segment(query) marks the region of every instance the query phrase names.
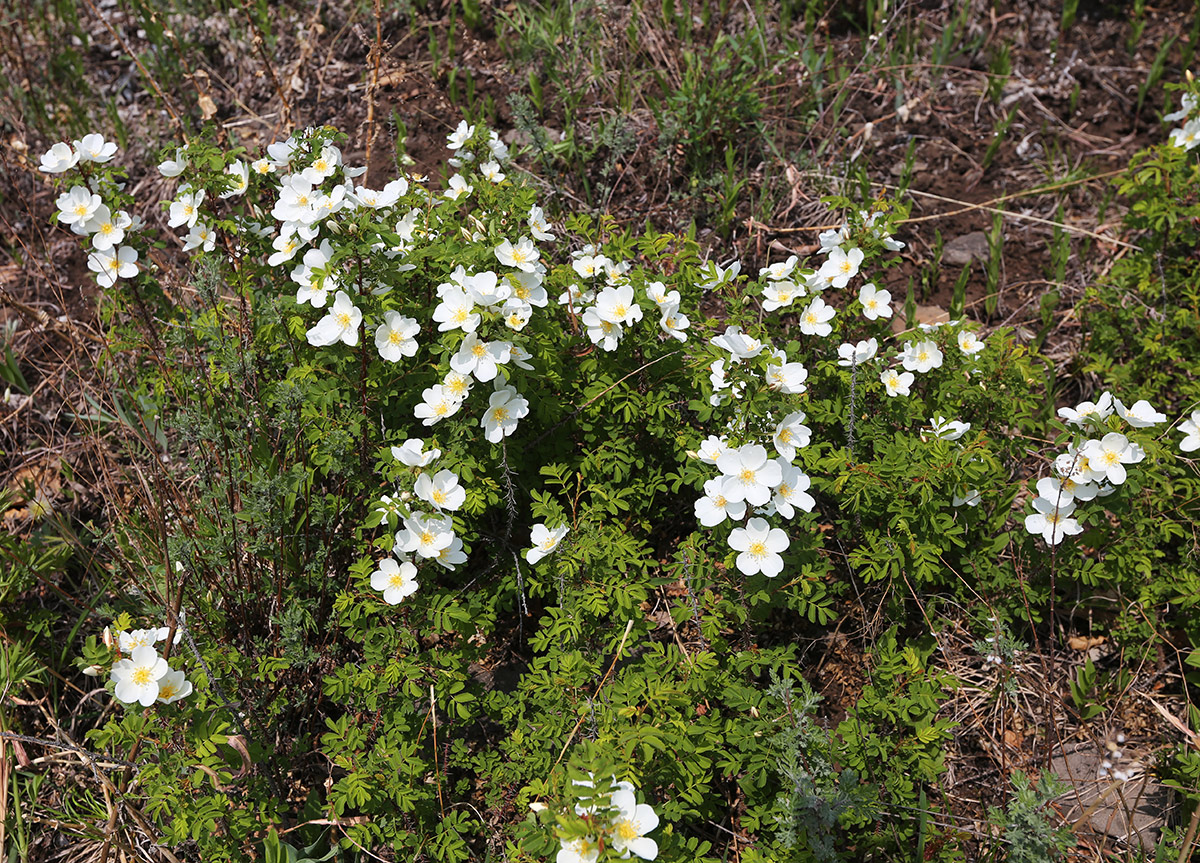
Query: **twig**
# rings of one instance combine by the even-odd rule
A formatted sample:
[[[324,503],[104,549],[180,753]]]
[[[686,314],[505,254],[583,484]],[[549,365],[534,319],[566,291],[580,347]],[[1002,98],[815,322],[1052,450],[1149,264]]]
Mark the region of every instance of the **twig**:
[[[631,618],[628,622],[612,661],[608,669],[593,693],[592,700],[596,698],[614,669],[617,662],[620,658],[622,649],[635,621]],[[558,757],[552,766],[551,771],[561,762],[574,737],[588,716],[584,715],[580,717],[575,726],[570,733]]]

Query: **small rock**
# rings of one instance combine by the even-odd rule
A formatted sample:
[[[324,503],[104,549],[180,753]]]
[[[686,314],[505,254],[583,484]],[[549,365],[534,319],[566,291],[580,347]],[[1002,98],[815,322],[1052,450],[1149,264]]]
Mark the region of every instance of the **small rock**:
[[[1096,833],[1109,836],[1130,844],[1139,844],[1147,851],[1153,851],[1166,820],[1165,816],[1170,800],[1170,791],[1145,773],[1124,781],[1107,776],[1101,769],[1102,756],[1088,746],[1072,752],[1060,752],[1052,758],[1051,769],[1072,789],[1056,801],[1056,807],[1069,822],[1087,821],[1087,826]]]
[[[987,261],[989,256],[989,247],[987,234],[979,231],[975,231],[955,238],[944,246],[942,252],[942,263],[957,266],[965,266],[977,259],[981,261]]]

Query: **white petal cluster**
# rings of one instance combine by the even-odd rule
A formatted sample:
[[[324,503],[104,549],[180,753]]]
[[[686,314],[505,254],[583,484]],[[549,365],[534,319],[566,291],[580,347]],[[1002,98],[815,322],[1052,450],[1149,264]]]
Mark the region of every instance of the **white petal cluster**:
[[[660,819],[651,806],[645,803],[638,804],[634,786],[628,781],[617,782],[611,796],[596,794],[575,805],[574,810],[577,816],[590,818],[595,833],[571,838],[563,836],[561,846],[555,858],[556,863],[596,863],[604,846],[609,846],[622,860],[634,857],[649,861],[657,858],[658,843],[647,835],[659,827]],[[595,787],[592,780],[573,780],[574,785],[587,788]]]
[[[1060,408],[1058,414],[1068,424],[1080,429],[1083,434],[1053,459],[1053,476],[1040,478],[1037,484],[1038,495],[1032,502],[1034,512],[1025,517],[1027,532],[1041,536],[1051,546],[1059,544],[1064,536],[1078,534],[1083,529],[1075,515],[1077,501],[1087,502],[1113,494],[1128,479],[1128,466],[1144,461],[1145,453],[1141,446],[1121,432],[1110,430],[1098,437],[1086,437],[1088,433],[1096,434],[1110,427],[1111,418],[1116,415],[1131,428],[1146,428],[1165,421],[1166,417],[1142,399],[1127,407],[1109,392],[1104,392],[1095,402],[1085,401],[1072,408]],[[1195,444],[1200,447],[1200,435]]]
[[[157,634],[156,630],[140,630],[129,634],[124,644],[137,646],[121,647],[122,653],[129,653],[128,657],[116,661],[111,668],[111,679],[114,684],[114,695],[119,701],[129,704],[137,703],[147,708],[155,703],[170,704],[192,693],[192,682],[186,680],[184,672],[171,670],[166,659],[160,657],[152,642],[158,638],[147,639],[149,635]]]

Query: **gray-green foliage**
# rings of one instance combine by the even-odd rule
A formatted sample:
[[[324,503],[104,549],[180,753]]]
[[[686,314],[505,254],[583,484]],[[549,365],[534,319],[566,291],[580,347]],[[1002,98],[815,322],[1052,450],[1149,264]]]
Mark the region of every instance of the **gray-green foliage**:
[[[1069,828],[1055,825],[1053,809],[1049,805],[1051,801],[1065,793],[1067,787],[1049,772],[1043,772],[1034,783],[1024,771],[1016,770],[1012,773],[1013,792],[1010,799],[1003,809],[995,807],[989,809],[989,819],[1001,830],[1009,863],[1041,863],[1059,858],[1076,844],[1075,836]]]
[[[879,793],[862,781],[856,769],[836,767],[832,759],[836,751],[836,740],[815,719],[817,706],[821,699],[802,678],[796,685],[788,678],[779,678],[772,672],[768,693],[785,711],[784,728],[773,737],[772,744],[779,755],[778,769],[785,789],[778,802],[780,808],[778,840],[801,859],[813,859],[821,863],[845,859],[837,830],[839,821],[844,815],[859,819],[876,817]]]

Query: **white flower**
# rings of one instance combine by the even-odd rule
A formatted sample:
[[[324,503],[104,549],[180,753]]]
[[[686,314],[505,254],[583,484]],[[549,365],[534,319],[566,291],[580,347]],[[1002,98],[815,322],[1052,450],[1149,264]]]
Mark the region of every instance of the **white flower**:
[[[498,443],[505,437],[510,435],[515,431],[519,419],[527,415],[529,411],[527,400],[511,387],[502,385],[494,391],[489,400],[489,404],[480,422],[481,427],[485,430],[485,438],[493,444]]]
[[[75,142],[75,147],[79,160],[100,163],[109,162],[117,152],[117,145],[112,142],[106,142],[103,136],[97,133],[91,133],[86,135],[81,139]]]
[[[1069,479],[1062,479],[1051,477],[1042,477],[1036,484],[1038,496],[1056,505],[1060,505],[1073,502],[1075,498],[1074,491],[1079,486]]]
[[[662,314],[660,327],[666,334],[679,341],[687,341],[687,336],[685,330],[691,325],[687,316],[678,312],[678,303],[666,303],[659,307]]]
[[[869,339],[860,341],[853,345],[848,343],[840,345],[838,349],[839,358],[838,365],[845,367],[856,366],[868,361],[876,355],[878,348],[878,341],[873,337]]]
[[[143,645],[133,649],[130,658],[119,660],[112,667],[111,678],[115,684],[115,697],[125,703],[139,703],[145,707],[152,705],[159,696],[160,689],[159,680],[170,670],[166,660],[160,657],[154,647],[149,645]]]
[[[442,470],[432,477],[427,473],[422,474],[417,478],[414,488],[415,495],[420,499],[432,505],[439,510],[457,511],[465,502],[465,489],[460,485],[458,476],[450,470]]]
[[[186,680],[184,670],[166,672],[158,681],[159,690],[157,698],[158,703],[171,704],[191,694],[193,690],[193,685],[190,681]]]
[[[101,198],[82,185],[76,185],[66,192],[59,195],[55,202],[58,210],[57,218],[63,225],[77,226],[80,232],[84,231],[84,226],[90,222],[103,204]]]
[[[743,574],[752,575],[760,572],[766,577],[776,577],[783,570],[783,560],[779,553],[789,547],[790,541],[787,535],[782,529],[770,527],[766,520],[756,517],[749,520],[745,528],[737,528],[732,531],[728,541],[731,548],[740,552],[736,560],[737,567]]]
[[[325,307],[328,292],[339,287],[338,278],[333,274],[320,275],[328,268],[334,254],[331,242],[327,239],[322,241],[318,248],[311,248],[306,251],[300,265],[293,269],[290,275],[293,281],[300,285],[297,291],[296,301],[299,305],[307,302],[317,308]]]
[[[892,317],[893,311],[890,305],[892,295],[886,290],[878,290],[873,283],[867,283],[860,288],[858,299],[863,308],[863,315],[869,320],[875,320],[881,317],[888,318]]]
[[[1200,411],[1194,411],[1191,415],[1189,419],[1182,421],[1177,429],[1184,433],[1185,437],[1180,443],[1180,449],[1184,452],[1190,452],[1200,449]]]
[[[463,275],[462,286],[474,303],[478,305],[493,307],[506,302],[513,294],[512,282],[507,279],[501,279],[491,270],[467,276]]]
[[[415,319],[403,316],[392,309],[384,312],[384,322],[380,324],[375,333],[375,343],[380,356],[388,362],[398,362],[403,356],[414,356],[419,346],[415,339],[420,327]]]
[[[406,466],[415,467],[423,467],[429,464],[441,455],[441,450],[435,447],[423,452],[424,443],[423,439],[407,439],[403,445],[390,447],[392,456]]]
[[[182,251],[190,251],[197,248],[207,252],[214,250],[216,242],[216,234],[210,225],[199,221],[191,229],[183,241]]]
[[[525,558],[530,565],[536,564],[545,557],[554,552],[562,540],[569,533],[569,526],[563,525],[552,529],[547,527],[544,523],[534,524],[531,530],[531,542],[533,547],[526,551]]]
[[[563,840],[563,844],[556,856],[555,863],[597,863],[601,847],[595,838],[591,836],[586,836],[570,840]]]
[[[741,273],[741,261],[733,261],[726,269],[715,262],[709,261],[703,272],[711,277],[698,285],[704,291],[712,290],[723,284],[731,282]]]
[[[435,560],[438,564],[447,569],[454,570],[459,564],[463,563],[467,560],[467,556],[463,549],[463,543],[456,535],[453,539],[450,545],[441,550]]]
[[[884,386],[886,392],[889,397],[910,395],[910,388],[915,379],[911,372],[898,373],[893,368],[882,372],[880,379]]]
[[[1139,400],[1127,409],[1119,399],[1114,399],[1115,408],[1119,416],[1132,426],[1136,428],[1147,428],[1166,421],[1166,416],[1156,410],[1145,400]]]
[[[907,371],[927,372],[942,365],[943,354],[933,340],[924,340],[917,342],[911,342],[906,345],[900,357],[903,366]]]
[[[359,328],[362,318],[362,312],[354,306],[349,296],[343,290],[336,293],[334,302],[329,312],[315,325],[306,332],[306,338],[310,345],[318,347],[332,345],[339,341],[351,347],[357,346],[359,337]]]
[[[466,120],[462,120],[451,134],[447,136],[447,147],[452,150],[457,150],[464,146],[467,142],[475,133],[475,126],[467,124]]]
[[[540,252],[528,237],[520,237],[515,245],[506,239],[494,249],[495,256],[501,264],[519,269],[526,272],[532,272],[536,269]]]
[[[727,326],[724,333],[711,339],[710,343],[731,353],[734,363],[757,356],[767,347],[765,343],[742,332],[740,326]]]
[[[283,222],[292,221],[310,225],[318,219],[316,205],[319,195],[315,193],[313,184],[305,180],[298,174],[285,179],[280,188],[278,198],[272,210],[272,216],[277,220]]]
[[[137,250],[126,246],[122,246],[116,249],[110,249],[106,251],[95,251],[88,255],[88,268],[96,274],[97,283],[102,287],[112,287],[119,278],[131,278],[138,273],[137,261],[139,256]]]
[[[800,362],[786,362],[786,354],[780,351],[775,354],[776,364],[769,364],[766,373],[767,386],[773,390],[787,394],[799,394],[807,391],[806,381],[808,374],[807,369]]]
[[[962,437],[971,427],[971,423],[965,423],[955,420],[948,420],[939,415],[930,419],[932,433],[938,438],[948,441],[955,441]]]
[[[796,411],[785,417],[777,426],[773,435],[773,441],[776,451],[790,462],[795,458],[796,449],[806,447],[811,439],[811,429],[803,424],[806,417],[804,411]]]
[[[506,176],[501,170],[500,165],[496,162],[490,160],[479,164],[479,171],[484,178],[493,183],[497,184],[504,180]]]
[[[64,142],[57,142],[48,151],[41,156],[39,171],[50,173],[62,173],[72,168],[79,162],[79,154],[68,144]]]
[[[496,378],[499,366],[507,363],[510,357],[511,343],[502,341],[494,342],[483,342],[474,331],[464,338],[458,350],[450,359],[451,369],[462,375],[472,375],[481,382],[487,382]]]
[[[781,478],[775,489],[771,502],[779,514],[786,518],[793,518],[796,507],[810,513],[815,507],[815,500],[807,491],[811,485],[811,479],[796,466],[781,458],[777,460],[781,469]]]
[[[474,332],[480,321],[480,315],[474,311],[474,303],[464,290],[459,287],[445,292],[442,296],[442,301],[434,310],[433,319],[439,322],[438,330],[443,332],[458,328],[468,333]]]
[[[596,313],[601,319],[614,324],[625,325],[630,325],[642,319],[643,315],[641,308],[635,301],[633,287],[626,285],[604,287],[597,296],[594,305]]]
[[[389,557],[381,561],[378,569],[372,573],[370,582],[373,589],[382,592],[384,601],[391,605],[396,605],[419,588],[415,577],[417,573],[415,565],[408,561],[397,562],[394,558]]]
[[[744,517],[746,508],[745,500],[731,501],[723,492],[729,477],[714,477],[704,483],[704,495],[694,502],[694,513],[700,524],[706,527],[714,527],[722,523],[728,518],[738,521]]]
[[[828,337],[832,331],[832,326],[828,323],[836,314],[835,310],[826,304],[820,296],[814,298],[802,312],[800,318],[800,331],[807,335],[815,335],[821,337]]]
[[[771,281],[782,281],[788,279],[790,275],[794,272],[798,262],[798,256],[792,255],[785,261],[776,263],[760,269],[759,274],[759,278],[765,278]]]
[[[152,646],[160,639],[156,629],[139,629],[130,631],[117,631],[117,646],[122,654],[130,654],[139,647]]]
[[[450,545],[454,537],[452,519],[449,515],[433,516],[416,512],[404,519],[404,527],[395,534],[395,547],[401,552],[415,552],[419,557],[426,558],[437,557],[440,551]]]
[[[572,263],[572,267],[577,274],[582,278],[590,278],[595,276],[604,269],[605,266],[611,262],[608,258],[602,255],[594,254],[587,254],[574,259]]]
[[[957,507],[964,505],[972,507],[978,506],[982,499],[980,492],[975,489],[966,489],[962,495],[955,495],[952,499],[952,506]]]
[[[416,418],[422,419],[424,425],[431,426],[444,419],[458,412],[463,401],[447,392],[443,385],[439,384],[425,389],[422,394],[423,402],[415,406],[414,413]]]
[[[318,187],[328,178],[333,175],[341,163],[341,155],[339,149],[331,145],[326,145],[316,156],[312,164],[299,173],[302,179],[314,187]]]
[[[92,235],[93,247],[100,251],[108,250],[122,242],[125,237],[126,230],[132,226],[134,220],[124,211],[119,211],[114,215],[108,206],[101,204],[87,223],[83,226],[85,231]]]
[[[1075,507],[1075,503],[1066,503],[1059,505],[1038,496],[1033,502],[1035,512],[1025,516],[1025,529],[1032,534],[1041,534],[1046,542],[1051,545],[1057,545],[1065,535],[1075,535],[1083,531],[1075,518],[1070,517]]]
[[[855,276],[864,257],[864,253],[859,248],[851,248],[848,253],[839,246],[830,250],[828,260],[818,269],[818,276],[828,287],[839,288],[845,287],[851,278]]]
[[[768,284],[763,290],[764,300],[762,304],[763,311],[774,311],[790,305],[795,298],[804,296],[806,292],[805,288],[791,281],[775,281]]]
[[[1140,461],[1139,452],[1131,448],[1128,438],[1120,433],[1110,432],[1099,440],[1087,440],[1079,451],[1087,459],[1088,469],[1099,478],[1104,478],[1114,485],[1122,484],[1128,476],[1124,464]]]
[[[1096,403],[1086,401],[1079,404],[1073,409],[1069,408],[1062,408],[1057,411],[1058,416],[1062,417],[1066,423],[1080,427],[1084,426],[1088,421],[1101,422],[1109,417],[1113,410],[1113,399],[1111,393],[1105,391]]]
[[[206,194],[204,189],[183,189],[176,200],[170,203],[168,225],[173,228],[182,226],[190,229],[197,223],[200,213],[200,206],[204,200]]]
[[[828,254],[833,250],[838,248],[849,239],[850,233],[849,225],[844,223],[839,229],[831,229],[821,232],[818,237],[821,252]]]
[[[633,790],[629,788],[620,788],[612,793],[612,806],[618,810],[612,822],[612,848],[624,858],[628,858],[631,854],[646,860],[654,860],[658,852],[657,842],[645,835],[657,828],[660,819],[649,804],[637,804]]]
[[[723,487],[724,494],[732,501],[744,501],[757,507],[766,504],[771,496],[771,489],[779,483],[782,471],[776,462],[770,461],[766,449],[759,444],[748,444],[736,449],[727,449],[717,460],[716,467],[731,480]]]
[[[242,195],[247,191],[249,180],[249,166],[244,161],[237,159],[225,168],[225,173],[228,177],[226,190],[218,195],[223,199]]]
[[[386,184],[382,190],[377,191],[362,187],[356,188],[353,195],[354,199],[363,206],[372,209],[380,209],[394,205],[408,190],[408,183],[406,179],[400,178]]]
[[[1072,445],[1068,447],[1066,451],[1056,456],[1054,463],[1055,472],[1061,477],[1065,477],[1078,484],[1085,484],[1105,479],[1105,473],[1101,471],[1092,471],[1089,460],[1080,447]]]
[[[581,317],[581,321],[586,329],[586,333],[593,344],[599,345],[603,350],[610,351],[615,350],[619,343],[623,330],[622,325],[603,319],[594,306],[586,310]]]
[[[528,226],[534,239],[542,241],[552,241],[556,238],[551,232],[551,227],[545,218],[545,215],[541,207],[535,205],[531,207],[528,219]]]
[[[1184,124],[1182,128],[1172,130],[1169,135],[1169,140],[1172,145],[1189,151],[1200,144],[1200,118],[1193,118]]]
[[[1200,100],[1195,93],[1188,92],[1183,94],[1181,98],[1181,109],[1166,115],[1162,119],[1163,122],[1174,122],[1185,119],[1200,108]]]
[[[702,461],[706,463],[715,465],[720,455],[729,449],[725,439],[714,435],[709,435],[700,445],[697,450],[697,457]]]
[[[980,340],[973,331],[965,330],[960,330],[957,335],[957,343],[959,348],[962,353],[969,356],[982,351],[985,347],[984,341]]]
[[[457,200],[462,197],[469,195],[473,190],[473,186],[469,185],[465,179],[459,174],[454,174],[449,181],[449,188],[443,193],[445,197],[453,200]]]

